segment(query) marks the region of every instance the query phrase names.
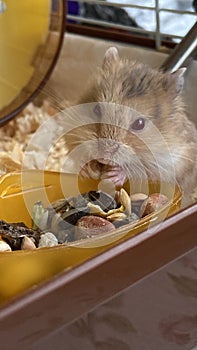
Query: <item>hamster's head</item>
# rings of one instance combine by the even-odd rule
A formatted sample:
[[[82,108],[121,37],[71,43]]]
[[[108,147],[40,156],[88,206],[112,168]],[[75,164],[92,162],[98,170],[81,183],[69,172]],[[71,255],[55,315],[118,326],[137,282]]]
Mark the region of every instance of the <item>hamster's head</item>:
[[[90,85],[86,92],[81,99],[79,103],[96,102],[105,102],[114,103],[120,105],[125,105],[136,110],[147,117],[157,120],[162,118],[163,120],[167,119],[173,115],[177,108],[180,109],[180,94],[183,88],[184,80],[183,76],[186,68],[182,68],[174,73],[164,73],[156,69],[152,69],[148,65],[135,61],[130,61],[126,59],[120,59],[118,51],[115,47],[111,47],[106,51],[103,62],[102,67],[97,70],[97,74],[92,77],[92,83],[90,80]]]
[[[91,173],[90,169],[100,172],[101,177],[111,179],[116,184],[121,186],[128,177],[141,179],[147,176],[152,179],[163,179],[171,181],[174,177],[176,165],[175,160],[180,163],[179,153],[184,155],[183,136],[186,142],[187,135],[184,131],[184,123],[186,123],[181,93],[183,87],[185,67],[173,73],[167,73],[151,68],[145,64],[121,59],[116,48],[112,47],[106,51],[102,66],[98,71],[93,81],[79,103],[92,103],[92,114],[96,121],[93,132],[88,132],[88,126],[84,131],[84,135],[91,135],[97,146],[97,152],[92,151],[92,158],[83,169],[83,174],[87,175]],[[176,149],[177,158],[173,153]]]

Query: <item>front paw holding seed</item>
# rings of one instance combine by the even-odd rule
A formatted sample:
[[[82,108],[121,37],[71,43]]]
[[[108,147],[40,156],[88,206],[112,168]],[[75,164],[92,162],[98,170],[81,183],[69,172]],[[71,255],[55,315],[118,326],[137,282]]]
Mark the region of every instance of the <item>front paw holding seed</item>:
[[[102,173],[101,178],[103,179],[107,179],[111,180],[114,184],[114,185],[119,186],[123,186],[127,178],[127,177],[124,170],[119,166],[113,166],[105,165],[102,170]]]
[[[101,177],[102,171],[102,169],[103,165],[96,160],[93,160],[87,163],[81,168],[80,175],[85,178],[91,178],[97,180]]]

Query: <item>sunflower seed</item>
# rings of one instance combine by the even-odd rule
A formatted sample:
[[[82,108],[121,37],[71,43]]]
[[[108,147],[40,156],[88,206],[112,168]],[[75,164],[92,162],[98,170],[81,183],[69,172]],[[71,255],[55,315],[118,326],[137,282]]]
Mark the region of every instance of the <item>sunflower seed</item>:
[[[120,203],[124,206],[125,210],[125,213],[129,215],[131,214],[132,210],[131,201],[130,197],[126,191],[122,188],[121,187],[119,195],[119,199]]]
[[[121,212],[114,212],[116,213],[112,213],[112,214],[107,216],[107,219],[111,221],[119,221],[124,220],[128,217],[127,216],[125,213]]]
[[[25,250],[29,249],[31,250],[36,249],[36,247],[34,243],[31,238],[27,237],[29,236],[24,236],[22,240],[21,246],[21,250]]]
[[[90,211],[90,214],[94,214],[99,216],[101,217],[105,217],[109,214],[105,212],[104,212],[99,205],[94,204],[90,202],[87,205]]]

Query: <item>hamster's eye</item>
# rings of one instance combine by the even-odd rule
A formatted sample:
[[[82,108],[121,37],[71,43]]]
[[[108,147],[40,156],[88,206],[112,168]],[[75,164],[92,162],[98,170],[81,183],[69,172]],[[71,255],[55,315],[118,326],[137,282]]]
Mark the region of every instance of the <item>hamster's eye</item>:
[[[93,112],[94,110],[95,115],[99,118],[103,117],[102,116],[102,113],[100,104],[98,102],[94,107]]]
[[[133,122],[131,126],[131,130],[136,131],[138,131],[144,129],[145,125],[145,119],[143,118],[139,118],[137,119]]]

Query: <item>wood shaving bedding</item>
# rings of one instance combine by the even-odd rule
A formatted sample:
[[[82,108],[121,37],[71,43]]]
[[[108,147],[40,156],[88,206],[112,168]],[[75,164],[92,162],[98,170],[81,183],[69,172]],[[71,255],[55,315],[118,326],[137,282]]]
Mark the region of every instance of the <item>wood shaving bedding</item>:
[[[0,175],[10,172],[19,171],[23,168],[34,169],[43,169],[43,159],[45,160],[46,156],[41,149],[37,148],[32,149],[27,152],[26,149],[31,139],[35,134],[40,125],[57,112],[45,101],[42,107],[38,107],[31,103],[14,119],[0,129]],[[46,166],[45,170],[61,171],[64,161],[64,157],[67,153],[65,142],[62,138],[56,144],[47,156]],[[25,167],[23,163],[24,153],[25,155]]]

